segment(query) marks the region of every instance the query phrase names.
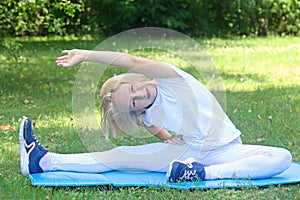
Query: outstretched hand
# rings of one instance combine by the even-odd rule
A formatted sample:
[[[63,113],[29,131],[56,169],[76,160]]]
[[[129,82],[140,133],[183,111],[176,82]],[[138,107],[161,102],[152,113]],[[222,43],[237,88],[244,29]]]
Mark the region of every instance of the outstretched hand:
[[[174,145],[182,145],[186,143],[184,141],[182,135],[172,135],[172,136],[165,140],[163,141],[166,143],[168,143]]]
[[[63,50],[62,53],[65,56],[58,57],[56,60],[56,65],[62,67],[69,68],[74,66],[84,61],[84,56],[80,54],[80,52],[81,51],[73,49],[75,50]]]

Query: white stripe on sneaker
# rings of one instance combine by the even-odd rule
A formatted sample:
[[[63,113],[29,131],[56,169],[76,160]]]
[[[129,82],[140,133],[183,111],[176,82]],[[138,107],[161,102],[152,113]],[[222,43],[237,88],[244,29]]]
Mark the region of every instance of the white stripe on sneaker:
[[[193,179],[193,176],[195,176],[197,172],[196,170],[184,170],[184,173],[182,177],[179,177],[179,179],[183,179],[192,180]],[[192,178],[190,177],[191,175],[192,177]]]
[[[28,152],[27,151],[27,156],[28,162],[29,164],[29,156],[31,152],[32,152],[36,145],[35,146],[35,142],[30,143],[32,144],[27,145],[25,140],[24,143],[26,148],[30,148]]]

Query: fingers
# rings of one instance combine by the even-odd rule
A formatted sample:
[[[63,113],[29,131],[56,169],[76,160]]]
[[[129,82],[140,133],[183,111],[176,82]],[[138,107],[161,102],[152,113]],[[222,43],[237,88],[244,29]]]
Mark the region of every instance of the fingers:
[[[62,57],[58,57],[57,60],[57,61],[66,60],[67,58],[67,56],[60,56]]]
[[[62,66],[66,61],[67,60],[67,56],[60,56],[62,57],[58,57],[56,60],[56,64],[59,66]]]
[[[67,63],[56,61],[56,65],[62,67],[68,68],[71,67],[69,63]]]
[[[168,143],[174,145],[183,145],[185,143],[183,139],[182,135],[174,135],[176,136],[172,136],[165,141],[165,143]]]
[[[84,61],[84,56],[80,54],[80,52],[74,49],[70,50],[63,50],[62,52],[63,56],[58,57],[56,60],[56,65],[59,66],[67,68],[70,68]]]
[[[70,67],[68,62],[68,58],[69,54],[71,51],[72,50],[64,50],[63,49],[62,54],[64,54],[64,56],[61,56],[56,59],[56,65],[62,67]]]
[[[70,50],[62,50],[62,54],[69,54]]]
[[[70,65],[67,60],[66,58],[60,57],[62,58],[57,58],[56,63],[57,66],[64,67],[70,67]]]

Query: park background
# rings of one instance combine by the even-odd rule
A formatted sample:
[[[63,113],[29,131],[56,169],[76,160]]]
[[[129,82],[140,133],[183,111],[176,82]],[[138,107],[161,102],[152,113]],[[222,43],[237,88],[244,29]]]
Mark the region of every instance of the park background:
[[[121,188],[105,187],[32,187],[29,179],[21,174],[20,167],[18,136],[19,123],[23,116],[28,116],[36,121],[35,131],[42,144],[52,151],[63,153],[77,153],[86,151],[78,136],[73,120],[72,103],[72,94],[78,68],[70,70],[55,66],[55,60],[62,50],[74,48],[93,49],[102,41],[120,32],[135,28],[146,27],[160,27],[172,29],[188,35],[200,43],[214,60],[219,71],[226,89],[227,99],[226,113],[243,133],[242,139],[246,143],[276,146],[285,148],[291,151],[294,163],[300,161],[299,134],[300,120],[300,95],[299,91],[300,73],[300,0],[226,0],[222,1],[212,0],[82,0],[75,1],[63,0],[21,0],[17,1],[3,0],[0,4],[0,141],[0,199],[164,199],[300,199],[299,184],[283,186],[272,186],[265,188],[254,188],[182,191],[166,188],[125,187]],[[153,51],[133,52],[153,59],[176,63],[184,69],[186,63],[171,55]],[[153,138],[138,142],[126,136],[122,141],[114,141],[123,145],[133,145],[155,141]],[[123,71],[115,68],[107,69],[106,78]]]
[[[216,36],[244,36],[295,35],[300,35],[300,2],[297,0],[226,0],[222,1],[214,0],[110,0],[64,0],[60,1],[56,0],[3,0],[0,4],[0,36],[37,36],[60,35],[84,35],[88,34],[97,35],[112,35],[129,29],[141,27],[163,27],[179,31],[185,34],[196,37],[203,36],[209,37]]]

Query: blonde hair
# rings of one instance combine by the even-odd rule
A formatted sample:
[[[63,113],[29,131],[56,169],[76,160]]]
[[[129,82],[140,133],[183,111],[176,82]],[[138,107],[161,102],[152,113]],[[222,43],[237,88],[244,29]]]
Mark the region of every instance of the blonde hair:
[[[142,128],[143,124],[139,118],[140,112],[136,111],[120,111],[115,108],[114,95],[113,95],[120,85],[126,83],[136,83],[148,80],[145,76],[141,74],[131,73],[127,73],[115,76],[107,80],[103,85],[100,92],[101,104],[100,108],[101,110],[101,122],[103,131],[107,139],[110,135],[111,132],[114,137],[117,137],[123,132],[127,134],[131,134],[136,132]]]

